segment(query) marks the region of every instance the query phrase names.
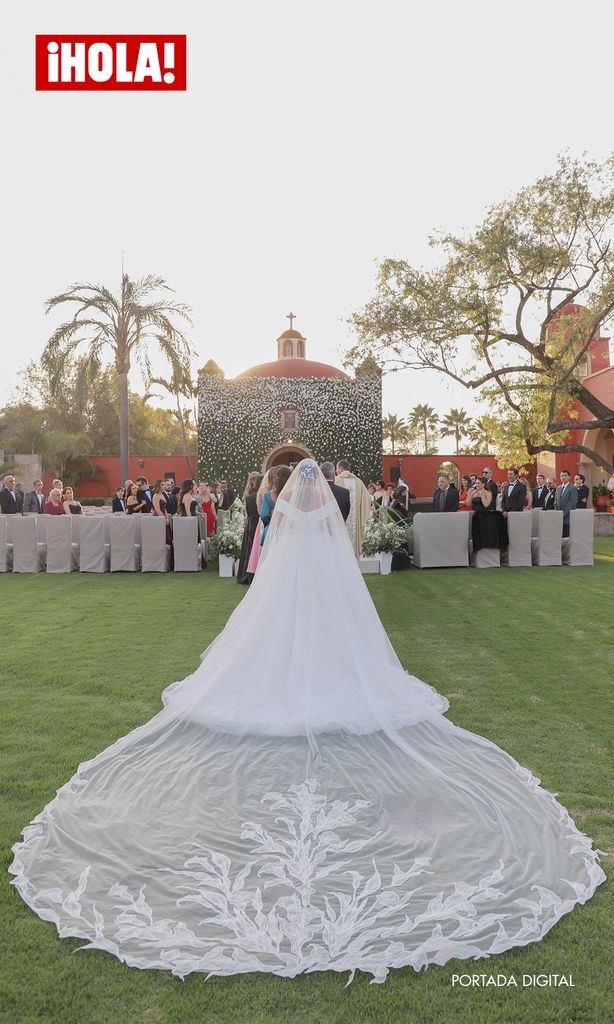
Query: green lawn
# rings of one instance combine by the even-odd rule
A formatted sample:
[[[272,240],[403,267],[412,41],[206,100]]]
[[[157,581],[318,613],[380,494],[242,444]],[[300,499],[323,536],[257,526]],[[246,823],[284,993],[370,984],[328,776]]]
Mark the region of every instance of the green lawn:
[[[9,1024],[50,1021],[59,1024],[327,1024],[393,1024],[466,1022],[470,1024],[609,1024],[614,1021],[613,884],[602,885],[593,900],[566,917],[541,942],[488,960],[453,962],[417,974],[412,970],[392,971],[384,986],[374,986],[361,974],[345,989],[346,976],[318,973],[291,980],[256,975],[208,980],[192,974],[183,982],[161,972],[132,970],[98,950],[74,953],[80,940],[58,940],[54,926],[38,919],[20,900],[3,870],[0,892],[0,1020]],[[388,578],[366,578],[382,619],[404,665],[450,698],[449,717],[462,726],[488,736],[537,774],[606,855],[601,863],[608,874],[614,843],[613,810],[614,538],[597,540],[595,568],[412,571]],[[200,652],[219,631],[244,591],[231,580],[219,580],[211,569],[198,575],[0,576],[1,683],[4,733],[0,766],[2,785],[2,857],[5,866],[21,830],[72,774],[78,765],[157,712],[161,689],[195,669]],[[453,989],[453,973],[513,973],[519,988]],[[522,988],[522,974],[572,974],[575,988]]]

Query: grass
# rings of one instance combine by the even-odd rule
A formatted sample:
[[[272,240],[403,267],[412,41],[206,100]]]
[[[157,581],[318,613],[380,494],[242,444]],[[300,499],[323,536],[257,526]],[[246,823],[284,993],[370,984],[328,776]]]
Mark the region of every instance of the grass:
[[[321,972],[291,980],[259,975],[207,980],[194,974],[182,982],[163,972],[131,970],[111,956],[94,950],[74,954],[81,940],[58,940],[54,926],[40,920],[24,905],[2,871],[0,885],[0,1020],[5,1024],[327,1024],[450,1024],[609,1024],[614,1018],[612,934],[612,883],[605,883],[588,904],[562,919],[542,942],[483,961],[456,961],[415,974],[413,970],[392,971],[384,986],[373,986],[360,974],[348,989],[345,976]],[[601,863],[608,874],[614,845],[612,740],[614,657],[611,620],[614,595],[614,539],[597,540],[595,568],[412,571],[388,578],[370,577],[367,584],[403,664],[450,697],[449,716],[459,725],[488,736],[537,774],[606,855]],[[198,575],[0,576],[1,682],[4,734],[0,766],[4,797],[0,808],[3,864],[9,865],[11,844],[78,765],[159,710],[159,695],[164,686],[194,670],[199,654],[222,627],[244,590],[210,572]],[[519,988],[460,988],[451,986],[453,973],[514,975]],[[572,974],[574,988],[522,988],[523,974]]]

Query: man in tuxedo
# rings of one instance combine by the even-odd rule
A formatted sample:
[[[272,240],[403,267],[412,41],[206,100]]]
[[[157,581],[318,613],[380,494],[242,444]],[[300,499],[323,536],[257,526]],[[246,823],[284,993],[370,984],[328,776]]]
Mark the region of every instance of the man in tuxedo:
[[[569,537],[569,514],[571,510],[575,510],[577,506],[578,494],[577,488],[570,482],[570,472],[565,468],[560,474],[561,484],[556,490],[555,505],[555,509],[563,512],[563,537]]]
[[[149,514],[153,511],[152,494],[147,479],[141,475],[135,481],[138,488],[137,495],[138,503],[144,503],[142,508],[139,511],[143,514]]]
[[[453,512],[458,510],[459,504],[459,493],[457,489],[450,486],[450,482],[449,477],[445,474],[439,474],[437,482],[437,487],[433,495],[433,512]]]
[[[547,494],[546,480],[543,474],[538,474],[536,481],[537,486],[533,490],[533,508],[540,509],[544,509],[544,504]]]
[[[347,521],[350,511],[350,493],[348,489],[338,485],[334,482],[335,478],[335,466],[330,462],[326,462],[319,466],[339,506],[344,521]]]
[[[498,488],[492,477],[492,469],[486,467],[483,471],[483,475],[486,479],[487,483],[486,484],[487,489],[492,493],[492,503],[488,506],[490,511],[496,511],[496,507],[498,494]]]
[[[3,486],[0,490],[0,511],[4,514],[21,514],[23,509],[22,504],[22,497],[15,487],[15,478],[10,474],[4,477]]]
[[[126,512],[126,505],[125,492],[123,487],[119,486],[115,491],[112,501],[112,513],[121,512]]]
[[[42,513],[45,502],[45,497],[43,493],[43,483],[40,479],[33,482],[33,490],[26,493],[24,497],[23,508],[23,513]]]
[[[511,467],[508,471],[508,484],[503,488],[502,503],[502,509],[503,515],[506,519],[509,512],[522,511],[527,497],[527,490],[525,485],[519,479],[519,472],[517,467]]]
[[[582,474],[575,474],[574,483],[578,493],[577,502],[577,509],[587,509],[587,504],[589,493],[589,489],[585,482],[585,476]]]
[[[556,490],[555,483],[551,478],[547,478],[546,482],[543,509],[544,511],[549,510],[554,510],[555,506]]]
[[[231,506],[236,498],[236,494],[229,485],[228,481],[225,479],[221,479],[220,484],[222,502],[217,506],[223,511],[227,511]]]
[[[176,495],[173,492],[174,480],[171,478],[165,478],[163,485],[164,496],[166,500],[166,510],[169,515],[173,515],[177,513],[178,509],[178,504]]]

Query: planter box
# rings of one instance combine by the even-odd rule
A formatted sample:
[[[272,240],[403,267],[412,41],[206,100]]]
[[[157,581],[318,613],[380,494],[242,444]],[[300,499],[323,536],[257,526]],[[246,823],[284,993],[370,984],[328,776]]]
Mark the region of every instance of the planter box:
[[[219,577],[232,577],[233,575],[234,560],[232,556],[228,556],[220,553],[219,558]]]
[[[390,552],[380,552],[378,556],[379,561],[380,565],[380,574],[387,575],[391,573],[392,553]]]
[[[361,573],[366,574],[372,573],[379,574],[380,570],[380,564],[377,557],[368,557],[362,556],[358,559],[358,563]]]

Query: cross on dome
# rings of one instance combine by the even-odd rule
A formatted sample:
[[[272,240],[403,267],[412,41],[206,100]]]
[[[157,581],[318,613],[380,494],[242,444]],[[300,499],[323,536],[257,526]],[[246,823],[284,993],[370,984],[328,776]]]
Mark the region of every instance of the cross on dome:
[[[293,321],[296,317],[296,315],[291,312],[287,315],[287,317],[290,321],[290,329],[292,329],[293,325]]]

